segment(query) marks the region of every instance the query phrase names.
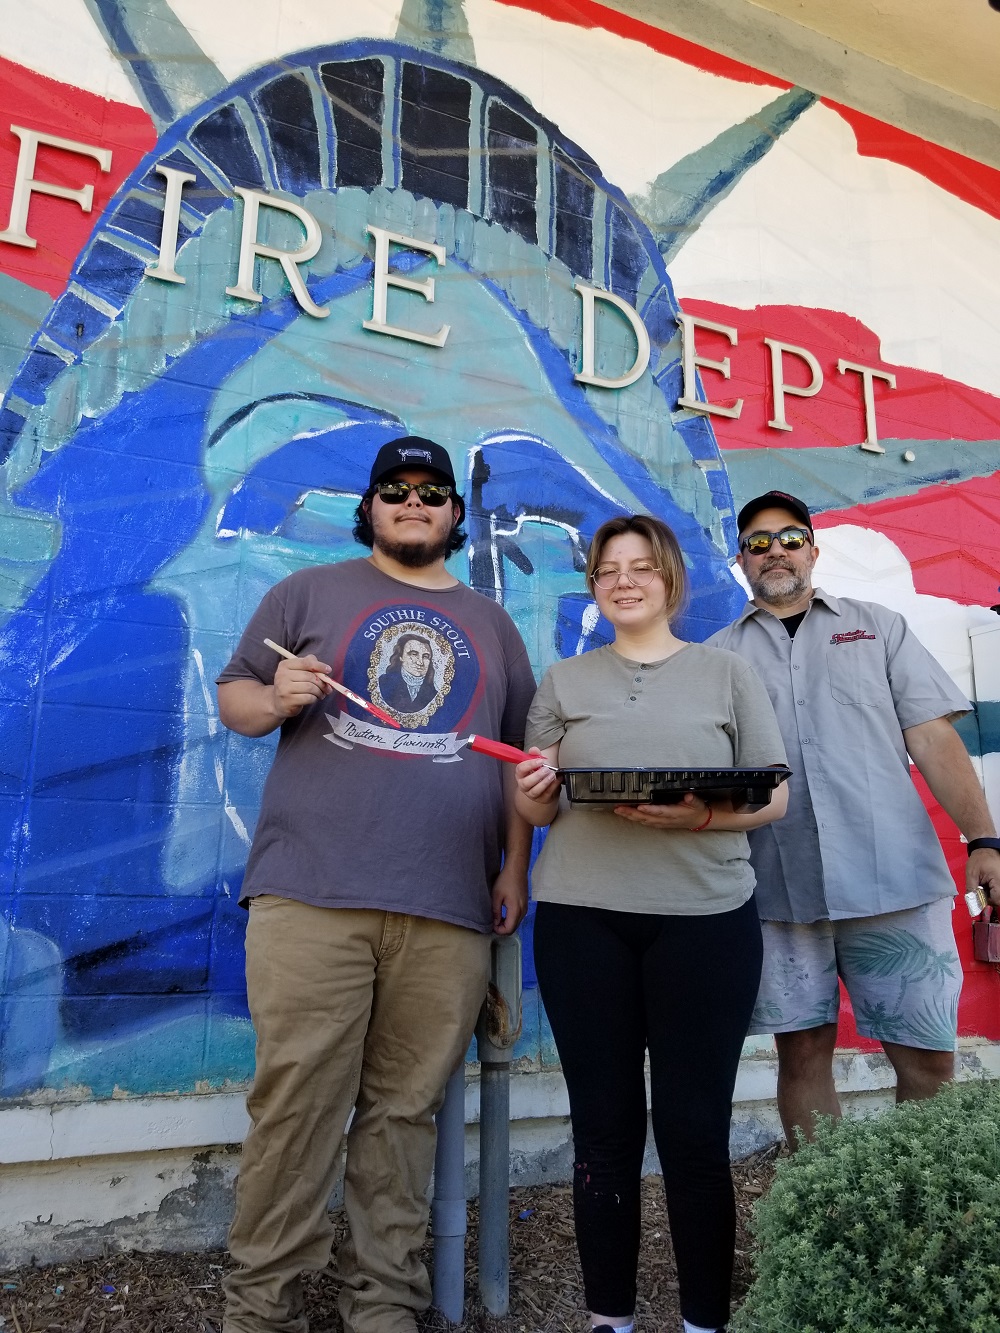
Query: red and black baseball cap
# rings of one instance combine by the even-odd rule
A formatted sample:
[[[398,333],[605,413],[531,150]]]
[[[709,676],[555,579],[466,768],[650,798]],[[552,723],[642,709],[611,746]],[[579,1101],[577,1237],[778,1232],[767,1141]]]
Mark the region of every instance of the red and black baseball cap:
[[[403,436],[387,442],[379,450],[372,466],[369,483],[369,490],[392,473],[407,467],[425,468],[438,474],[455,490],[456,480],[449,454],[443,446],[427,438],[418,436]]]
[[[805,503],[789,493],[776,490],[771,490],[752,499],[743,506],[738,515],[737,522],[738,531],[741,535],[745,531],[756,514],[768,508],[782,508],[792,512],[813,536],[813,527],[809,511]]]

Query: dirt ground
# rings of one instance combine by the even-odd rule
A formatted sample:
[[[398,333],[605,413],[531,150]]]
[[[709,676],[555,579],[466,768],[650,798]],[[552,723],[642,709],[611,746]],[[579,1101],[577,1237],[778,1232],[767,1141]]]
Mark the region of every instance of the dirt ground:
[[[220,1283],[230,1263],[226,1253],[152,1253],[128,1252],[88,1260],[0,1273],[0,1333],[215,1333],[220,1329],[223,1303]],[[511,1295],[509,1316],[492,1318],[478,1302],[476,1267],[477,1210],[470,1203],[466,1275],[466,1314],[462,1325],[451,1325],[433,1310],[420,1323],[425,1333],[459,1329],[466,1333],[583,1333],[587,1326],[573,1231],[571,1197],[569,1186],[544,1186],[515,1189],[511,1196]],[[675,1272],[660,1179],[650,1176],[643,1184],[643,1240],[639,1273],[638,1327],[645,1333],[677,1333],[680,1326]],[[736,1165],[738,1228],[734,1300],[739,1301],[751,1279],[751,1243],[747,1228],[751,1207],[770,1185],[777,1150],[769,1150]],[[336,1308],[338,1283],[329,1271],[307,1278],[306,1303],[312,1333],[340,1333],[342,1326]]]

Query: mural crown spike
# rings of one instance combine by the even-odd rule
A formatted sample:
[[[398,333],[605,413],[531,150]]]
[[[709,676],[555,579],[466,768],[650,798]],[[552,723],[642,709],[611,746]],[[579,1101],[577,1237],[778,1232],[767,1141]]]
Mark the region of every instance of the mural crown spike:
[[[219,93],[226,87],[227,80],[164,0],[83,0],[110,49],[120,62],[141,102],[161,131],[191,109]]]
[[[475,51],[464,8],[464,0],[404,0],[397,27],[397,40],[468,65],[476,65]]]

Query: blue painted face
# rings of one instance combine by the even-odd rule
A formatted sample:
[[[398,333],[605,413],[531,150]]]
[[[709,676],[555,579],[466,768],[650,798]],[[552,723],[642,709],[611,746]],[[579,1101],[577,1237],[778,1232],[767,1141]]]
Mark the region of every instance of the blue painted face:
[[[0,1020],[11,1034],[0,1091],[22,1091],[45,1079],[139,1092],[243,1076],[249,1059],[242,984],[241,917],[234,905],[269,749],[225,734],[215,715],[212,682],[265,589],[302,564],[363,555],[351,536],[354,508],[379,445],[407,431],[446,441],[468,505],[469,547],[452,568],[508,607],[531,647],[536,669],[611,637],[583,586],[583,560],[592,532],[612,514],[645,509],[672,524],[691,563],[692,607],[678,633],[699,639],[732,618],[743,598],[729,575],[722,519],[732,508],[724,470],[692,466],[719,459],[708,422],[673,412],[680,389],[676,303],[658,247],[628,202],[587,157],[507,86],[475,70],[391,43],[360,42],[317,50],[247,76],[172,127],[112,203],[13,385],[0,424],[14,474],[27,477],[14,496],[17,512],[58,532],[58,553],[22,574],[3,631],[2,737],[9,770],[0,806],[5,832],[7,913],[42,962],[0,1000]],[[310,295],[332,311],[324,321],[302,313],[272,265],[262,265],[263,306],[248,309],[223,297],[239,242],[233,185],[288,192],[318,217],[328,238],[309,270]],[[621,395],[573,382],[580,324],[574,276],[611,290],[639,308],[653,347],[649,375]],[[435,307],[394,291],[403,324],[454,327],[441,350],[364,332],[372,300],[365,222],[445,244],[446,266],[400,252],[393,267],[437,281]],[[159,240],[163,161],[191,172],[177,263],[184,287],[142,278]],[[613,312],[602,312],[597,333],[612,375],[630,361],[629,337]],[[134,1034],[166,1022],[158,1061],[134,1065]],[[48,1024],[47,1057],[12,1055],[41,1013]],[[276,216],[272,244],[296,245],[302,238]],[[458,686],[441,706],[462,715]]]

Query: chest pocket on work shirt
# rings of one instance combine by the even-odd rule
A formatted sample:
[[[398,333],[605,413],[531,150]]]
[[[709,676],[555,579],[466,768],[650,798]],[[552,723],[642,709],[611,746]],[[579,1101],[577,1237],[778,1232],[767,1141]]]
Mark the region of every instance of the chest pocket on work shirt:
[[[889,695],[885,671],[884,647],[880,638],[872,639],[860,639],[832,644],[827,649],[827,656],[831,693],[834,700],[842,704],[875,707]]]

